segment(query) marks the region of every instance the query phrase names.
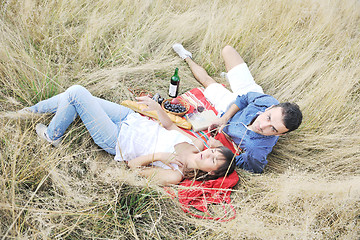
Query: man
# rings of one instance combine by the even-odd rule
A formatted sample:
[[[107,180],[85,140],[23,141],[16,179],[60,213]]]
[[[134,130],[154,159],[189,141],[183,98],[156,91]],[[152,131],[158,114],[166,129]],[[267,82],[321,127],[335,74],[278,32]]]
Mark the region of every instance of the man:
[[[249,171],[257,173],[262,173],[267,163],[267,155],[271,152],[279,137],[279,136],[298,128],[302,121],[302,114],[297,104],[289,103],[279,103],[276,99],[271,96],[264,94],[262,89],[254,80],[246,64],[237,51],[230,46],[223,47],[222,56],[224,60],[227,72],[226,77],[230,84],[232,92],[230,91],[210,77],[204,69],[192,60],[192,54],[188,51],[180,44],[174,44],[173,49],[189,66],[194,76],[205,88],[204,95],[215,107],[222,116],[210,125],[209,131],[213,130],[217,128],[227,134],[240,148],[243,152],[235,158],[237,166]],[[222,144],[213,138],[210,138],[209,143],[213,148]]]

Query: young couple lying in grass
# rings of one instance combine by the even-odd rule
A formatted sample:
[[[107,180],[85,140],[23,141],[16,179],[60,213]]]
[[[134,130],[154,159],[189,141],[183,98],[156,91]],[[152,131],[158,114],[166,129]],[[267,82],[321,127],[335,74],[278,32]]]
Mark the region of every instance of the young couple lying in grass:
[[[217,178],[233,172],[235,167],[234,155],[230,150],[224,147],[212,148],[204,150],[203,141],[188,134],[175,125],[157,102],[148,97],[140,97],[136,99],[149,107],[145,110],[153,110],[157,112],[162,126],[158,123],[143,116],[124,106],[95,97],[88,90],[81,86],[76,85],[69,88],[64,92],[23,110],[34,113],[55,113],[49,125],[37,124],[36,131],[39,136],[56,146],[60,143],[63,135],[70,124],[79,116],[91,135],[96,144],[109,153],[115,155],[115,160],[126,161],[129,167],[135,169],[140,168],[140,174],[161,185],[178,184],[185,178],[201,180],[208,180]]]
[[[85,89],[79,86],[71,87],[64,93],[39,103],[26,110],[33,112],[51,112],[56,113],[49,126],[37,125],[37,131],[40,136],[56,146],[70,123],[79,115],[96,143],[106,151],[115,155],[115,159],[128,161],[130,167],[156,166],[159,168],[146,168],[141,171],[144,176],[150,177],[162,184],[178,183],[184,178],[198,177],[202,176],[204,180],[217,178],[233,171],[235,162],[237,166],[251,172],[262,173],[267,163],[267,157],[276,143],[279,137],[297,129],[302,121],[302,112],[297,104],[286,102],[281,104],[274,97],[264,94],[262,87],[255,82],[247,65],[237,51],[230,46],[223,47],[222,54],[227,72],[225,75],[230,85],[231,91],[215,81],[200,65],[193,61],[191,53],[180,44],[174,44],[173,49],[189,66],[196,80],[205,87],[204,95],[209,102],[213,104],[221,116],[212,123],[208,130],[216,129],[228,135],[243,151],[239,155],[234,157],[230,150],[223,147],[221,142],[210,137],[208,145],[216,148],[203,150],[202,142],[186,134],[174,125],[162,110],[159,105],[147,98],[138,98],[140,102],[147,104],[150,110],[156,110],[160,118],[163,128],[153,122],[146,120],[128,108],[94,97]]]

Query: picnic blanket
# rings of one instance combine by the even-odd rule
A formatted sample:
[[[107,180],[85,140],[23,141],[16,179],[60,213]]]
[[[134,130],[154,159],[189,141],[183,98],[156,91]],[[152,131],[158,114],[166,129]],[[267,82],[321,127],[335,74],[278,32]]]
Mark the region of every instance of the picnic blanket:
[[[236,212],[232,205],[230,196],[232,189],[240,179],[235,171],[229,175],[214,180],[202,181],[195,181],[187,179],[183,180],[180,185],[177,196],[184,212],[191,214],[193,216],[204,219],[209,219],[221,221],[228,221],[235,218]],[[204,96],[204,88],[195,88],[179,96],[182,100],[186,101],[191,105],[187,115],[199,110],[204,109],[214,111],[215,114],[218,114],[215,108]],[[241,150],[223,133],[218,133],[214,138],[218,140],[225,146],[229,148],[234,154],[239,154]],[[206,148],[209,147],[207,143],[209,136],[208,130],[196,132],[192,130],[183,130],[198,138],[202,139]],[[221,204],[225,213],[220,216],[215,216],[209,212],[209,207],[212,204]],[[192,208],[202,212],[202,215],[191,210]],[[226,208],[225,204],[231,208],[230,213]]]
[[[166,187],[164,188],[170,195],[173,199],[177,197],[183,211],[192,215],[193,216],[204,219],[210,219],[220,221],[228,221],[235,218],[236,212],[234,208],[231,204],[231,200],[230,196],[232,189],[237,183],[240,180],[235,170],[234,172],[226,176],[214,180],[198,181],[186,179],[181,182],[177,195],[173,188]],[[208,110],[212,111],[217,115],[218,113],[213,105],[208,101],[204,95],[204,88],[200,87],[186,92],[178,97],[182,100],[187,102],[191,107],[183,119],[172,119],[179,127],[186,126],[183,122],[188,117],[198,111]],[[218,133],[214,138],[230,149],[235,154],[240,154],[241,151],[231,139],[223,133]],[[203,141],[205,148],[209,148],[208,142],[209,138],[209,133],[207,129],[197,132],[187,127],[181,129]],[[209,206],[212,204],[217,204],[221,205],[224,211],[222,214],[215,216],[209,210]],[[150,117],[157,118],[157,115],[150,112],[144,112],[144,114]],[[134,107],[132,101],[128,104],[124,102],[125,106]],[[138,109],[140,107],[136,106],[134,109]],[[231,211],[227,211],[230,206]]]
[[[186,116],[188,116],[194,113],[200,107],[204,108],[204,109],[213,111],[217,116],[218,113],[214,106],[208,101],[204,95],[204,88],[200,87],[201,88],[195,88],[179,96],[181,99],[189,103],[190,108]],[[242,151],[238,147],[226,134],[222,132],[217,134],[214,138],[220,141],[223,145],[231,150],[234,154],[238,155]],[[210,148],[207,143],[209,139],[209,135],[208,130],[205,130],[196,132],[192,130],[182,129],[192,135],[200,139],[202,139],[204,144],[206,148]]]

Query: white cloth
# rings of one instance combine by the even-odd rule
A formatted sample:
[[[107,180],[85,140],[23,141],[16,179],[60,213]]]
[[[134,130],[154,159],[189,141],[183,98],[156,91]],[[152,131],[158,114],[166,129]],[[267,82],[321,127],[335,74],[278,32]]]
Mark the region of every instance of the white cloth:
[[[263,89],[255,82],[246,63],[242,63],[232,68],[226,75],[227,80],[229,81],[232,92],[227,89],[222,85],[218,83],[214,83],[209,85],[204,91],[204,95],[215,107],[218,112],[226,112],[230,106],[234,103],[238,95],[243,95],[249,92],[256,92],[263,93]]]
[[[174,146],[180,143],[185,142],[193,145],[192,140],[179,132],[175,130],[167,130],[154,121],[142,116],[137,113],[132,113],[122,122],[116,146],[116,154],[114,159],[118,161],[129,161],[140,156],[161,152],[167,152],[171,153],[175,152]],[[160,161],[155,161],[152,165],[158,166],[167,169],[172,169]],[[178,165],[174,164],[172,165],[178,170]]]

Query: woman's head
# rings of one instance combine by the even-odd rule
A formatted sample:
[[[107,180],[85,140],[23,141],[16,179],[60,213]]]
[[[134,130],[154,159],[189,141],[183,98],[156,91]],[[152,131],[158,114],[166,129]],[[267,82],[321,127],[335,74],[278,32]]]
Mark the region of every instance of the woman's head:
[[[190,178],[195,177],[200,179],[198,180],[209,180],[214,179],[228,175],[234,171],[235,167],[235,162],[234,155],[228,148],[224,147],[219,147],[217,148],[210,148],[198,153],[197,154],[193,164],[193,169],[186,171],[185,178]]]

